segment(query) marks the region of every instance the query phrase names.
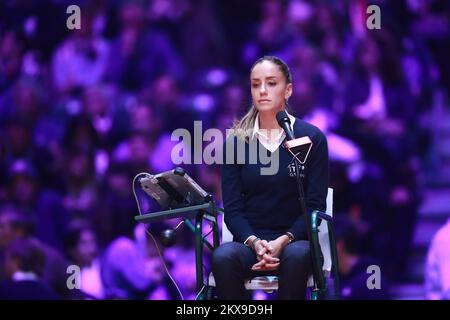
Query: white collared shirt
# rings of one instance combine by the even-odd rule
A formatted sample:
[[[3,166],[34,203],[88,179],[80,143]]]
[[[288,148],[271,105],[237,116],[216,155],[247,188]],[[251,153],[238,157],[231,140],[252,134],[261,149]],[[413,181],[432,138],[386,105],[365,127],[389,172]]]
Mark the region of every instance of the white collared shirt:
[[[281,129],[279,133],[275,138],[269,139],[269,130],[260,129],[259,124],[259,112],[256,117],[254,127],[253,129],[252,140],[256,134],[260,142],[265,148],[271,152],[274,152],[282,143],[286,136],[285,132]],[[290,127],[293,132],[293,126],[295,122],[295,117],[286,112],[290,120]]]

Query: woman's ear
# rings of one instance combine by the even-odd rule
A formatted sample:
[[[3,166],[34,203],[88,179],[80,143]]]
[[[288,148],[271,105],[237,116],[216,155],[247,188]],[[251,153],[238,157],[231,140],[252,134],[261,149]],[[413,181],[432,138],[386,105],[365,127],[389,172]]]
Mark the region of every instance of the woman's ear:
[[[292,84],[290,83],[288,84],[287,85],[285,91],[285,99],[288,100],[292,94]]]

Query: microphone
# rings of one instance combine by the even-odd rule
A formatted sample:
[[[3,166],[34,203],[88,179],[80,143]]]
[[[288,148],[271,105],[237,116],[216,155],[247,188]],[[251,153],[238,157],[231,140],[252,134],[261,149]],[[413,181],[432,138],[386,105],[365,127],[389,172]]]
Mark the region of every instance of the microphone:
[[[277,123],[282,127],[286,134],[286,141],[284,145],[289,152],[293,155],[296,160],[303,164],[306,162],[307,157],[308,157],[312,147],[312,143],[311,139],[307,136],[302,137],[296,139],[292,130],[290,126],[290,119],[285,111],[279,111],[276,115]]]
[[[286,112],[284,111],[280,111],[276,114],[276,118],[279,125],[284,130],[286,134],[287,140],[294,140],[295,138],[290,126],[290,120]]]

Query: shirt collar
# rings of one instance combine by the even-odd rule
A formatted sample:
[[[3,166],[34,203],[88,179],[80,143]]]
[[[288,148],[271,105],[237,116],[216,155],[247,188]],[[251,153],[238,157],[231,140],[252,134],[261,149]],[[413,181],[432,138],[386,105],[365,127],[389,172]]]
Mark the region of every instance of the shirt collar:
[[[262,131],[261,130],[259,126],[259,113],[257,113],[255,120],[254,126],[252,134],[252,139],[254,138],[256,134],[263,137],[267,139],[268,138],[266,134]],[[285,111],[288,116],[290,120],[290,127],[293,132],[293,127],[296,119],[295,117],[291,115],[285,110]],[[281,139],[282,136],[284,140],[284,138],[285,134],[283,129],[282,131],[278,137],[277,138],[277,139]]]

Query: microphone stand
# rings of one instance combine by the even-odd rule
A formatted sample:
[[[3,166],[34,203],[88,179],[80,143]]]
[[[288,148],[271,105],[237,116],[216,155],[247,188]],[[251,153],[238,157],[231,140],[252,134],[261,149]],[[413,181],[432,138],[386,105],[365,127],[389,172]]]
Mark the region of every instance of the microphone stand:
[[[318,299],[323,297],[326,293],[325,279],[322,271],[323,259],[318,237],[318,229],[316,225],[316,219],[313,226],[312,218],[307,211],[302,179],[300,175],[300,165],[303,165],[298,157],[296,153],[292,152],[290,148],[286,144],[285,148],[294,156],[295,169],[297,184],[301,213],[304,215],[306,223],[307,234],[310,245],[310,253],[311,251],[314,284],[314,288],[312,294],[312,299]],[[276,118],[279,125],[284,130],[289,141],[294,140],[295,136],[290,126],[290,120],[288,114],[283,110],[276,113]],[[305,163],[309,152],[309,150],[305,157]]]
[[[310,215],[307,210],[303,185],[303,180],[300,174],[300,165],[303,165],[298,158],[294,154],[294,158],[297,186],[299,198],[301,214],[303,214],[305,218],[308,240],[310,244],[310,249],[312,260],[313,277],[314,281],[313,297],[316,299],[320,299],[325,295],[326,291],[325,279],[322,271],[323,259],[321,252],[317,234],[313,235],[312,228],[312,220]],[[317,244],[317,246],[312,245],[314,240]],[[318,247],[320,249],[317,251],[314,249]]]

